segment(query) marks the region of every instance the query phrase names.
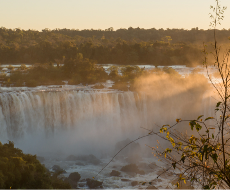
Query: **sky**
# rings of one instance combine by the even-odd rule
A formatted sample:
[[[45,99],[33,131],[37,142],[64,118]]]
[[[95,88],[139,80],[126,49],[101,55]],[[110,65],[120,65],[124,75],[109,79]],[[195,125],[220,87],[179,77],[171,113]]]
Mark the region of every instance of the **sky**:
[[[136,28],[138,27],[147,29],[152,28],[160,29],[161,28],[178,28],[189,29],[197,27],[200,29],[209,29],[210,20],[209,15],[210,11],[210,5],[215,5],[215,0],[0,0],[0,27],[13,28],[29,29],[40,30],[47,28],[52,29],[60,28],[77,29],[81,30],[86,29],[101,29],[103,30],[112,27],[115,29],[131,27]],[[229,19],[230,21],[230,0],[220,0],[221,5],[228,7],[224,15],[225,17],[219,29],[223,28],[228,29],[230,28]]]

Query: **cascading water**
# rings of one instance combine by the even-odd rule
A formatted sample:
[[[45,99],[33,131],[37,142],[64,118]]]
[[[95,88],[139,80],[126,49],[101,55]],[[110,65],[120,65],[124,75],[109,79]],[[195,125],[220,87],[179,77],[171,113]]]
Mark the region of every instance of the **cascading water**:
[[[26,152],[37,154],[56,152],[64,153],[68,154],[73,153],[99,153],[105,150],[113,149],[117,141],[128,138],[133,139],[146,133],[141,127],[153,129],[155,124],[163,125],[173,121],[177,118],[183,118],[189,115],[197,116],[202,113],[203,108],[197,108],[202,104],[208,103],[202,96],[195,96],[196,103],[192,100],[188,103],[179,104],[186,101],[188,94],[183,94],[177,95],[177,98],[173,97],[164,98],[159,92],[154,95],[155,99],[147,96],[143,93],[130,92],[124,92],[80,91],[63,91],[36,91],[14,92],[4,92],[0,94],[0,141],[5,143],[8,139],[13,141]]]
[[[46,92],[48,91],[32,92],[19,92],[1,93],[0,97],[1,141],[12,140],[16,142],[20,142],[30,145],[40,146],[45,151],[49,144],[44,145],[44,141],[47,143],[52,143],[48,140],[54,139],[57,147],[60,141],[65,143],[65,146],[69,146],[73,142],[78,144],[79,149],[82,149],[81,146],[85,148],[90,144],[91,149],[95,149],[97,141],[101,147],[104,147],[102,141],[107,145],[114,141],[117,137],[123,138],[130,133],[129,129],[132,129],[132,134],[135,134],[142,123],[146,123],[147,118],[143,115],[144,104],[140,100],[137,94],[132,92],[116,93],[110,93],[75,91],[68,91]],[[38,144],[36,145],[33,143],[35,140]],[[24,141],[29,140],[31,137],[31,141]]]
[[[195,119],[202,114],[205,117],[214,116],[215,99],[211,97],[212,93],[206,79],[196,75],[191,75],[190,77],[180,78],[174,77],[170,75],[152,75],[142,77],[136,82],[135,86],[136,92],[129,91],[125,92],[105,89],[101,90],[95,90],[91,88],[93,85],[86,86],[78,85],[48,86],[42,86],[34,88],[21,87],[23,88],[1,88],[0,99],[0,140],[3,144],[9,140],[14,141],[15,145],[26,153],[34,154],[44,157],[43,164],[52,171],[52,166],[57,165],[66,170],[67,173],[63,174],[67,178],[71,172],[79,172],[82,179],[91,178],[95,176],[111,159],[123,145],[128,143],[127,138],[133,140],[141,136],[149,133],[149,130],[159,131],[159,127],[165,124],[175,124],[177,118],[189,120]],[[145,143],[151,147],[155,146],[158,139],[162,147],[169,146],[163,140],[154,135],[138,141],[137,149],[133,150],[136,146],[126,148],[102,171],[98,177],[103,183],[103,188],[133,188],[129,182],[120,180],[123,178],[133,181],[151,181],[157,177],[157,173],[162,172],[160,167],[155,168],[152,171],[148,164],[154,162],[159,166],[165,167],[150,154],[152,149],[146,148]],[[122,177],[114,177],[107,175],[114,169],[120,171],[121,167],[132,162],[137,163],[139,168],[145,171],[147,175],[128,175],[124,172],[121,172]],[[97,165],[85,160],[80,160],[80,165],[76,159],[70,160],[66,158],[72,155],[88,155],[92,154],[101,160],[101,164]],[[190,128],[187,122],[182,122],[176,125],[178,133],[189,132]],[[155,184],[160,188],[167,188],[167,184],[171,182],[173,176],[161,177],[162,181]],[[117,148],[116,144],[123,144]],[[84,188],[88,188],[85,184]]]

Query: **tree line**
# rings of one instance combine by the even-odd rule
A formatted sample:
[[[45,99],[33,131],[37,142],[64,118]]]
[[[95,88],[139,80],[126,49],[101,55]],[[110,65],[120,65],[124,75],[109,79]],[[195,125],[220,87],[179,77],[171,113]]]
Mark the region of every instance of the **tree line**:
[[[156,67],[156,68],[150,70],[146,70],[135,65],[113,66],[109,67],[107,72],[101,65],[97,65],[95,61],[84,58],[82,54],[77,54],[77,59],[70,59],[56,60],[60,62],[58,62],[57,66],[48,63],[40,64],[35,64],[31,67],[27,67],[23,64],[16,69],[10,65],[7,69],[11,71],[9,76],[4,73],[3,72],[0,76],[1,85],[6,87],[10,86],[19,87],[24,86],[33,87],[41,85],[63,85],[68,81],[68,85],[74,85],[83,84],[81,85],[95,84],[94,88],[100,89],[105,87],[101,84],[107,80],[111,80],[115,82],[111,88],[125,91],[128,90],[134,90],[133,85],[135,81],[138,77],[143,76],[150,74],[158,75],[164,73],[180,77],[182,76],[180,74],[170,67],[165,67],[162,69]]]
[[[53,30],[45,29],[41,31],[32,30],[8,29],[2,27],[0,30],[0,63],[55,63],[64,57],[68,59],[76,59],[77,54],[81,53],[84,57],[95,61],[99,63],[134,64],[170,65],[186,65],[191,66],[194,64],[201,64],[202,56],[201,50],[202,50],[201,42],[205,41],[207,42],[211,41],[213,34],[213,30],[199,30],[197,27],[190,30],[178,29],[143,29],[137,28],[119,29],[115,31],[111,28],[104,30],[83,30],[57,29]],[[229,30],[218,30],[219,42],[225,44],[229,42],[224,39],[229,36],[230,32]]]

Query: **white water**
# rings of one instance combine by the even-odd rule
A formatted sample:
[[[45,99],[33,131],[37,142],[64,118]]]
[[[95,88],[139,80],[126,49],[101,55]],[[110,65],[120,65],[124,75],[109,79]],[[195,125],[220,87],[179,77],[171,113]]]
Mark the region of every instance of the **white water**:
[[[36,150],[40,147],[45,151],[53,151],[62,148],[66,151],[66,148],[71,149],[71,145],[78,145],[78,152],[81,149],[94,149],[98,146],[104,147],[102,141],[106,142],[106,146],[112,142],[114,143],[115,138],[121,139],[130,133],[129,129],[131,129],[133,134],[142,125],[147,122],[147,118],[143,115],[145,107],[138,99],[138,95],[131,92],[119,93],[104,93],[98,92],[70,91],[44,92],[40,91],[36,92],[22,92],[0,93],[0,117],[1,141],[12,140],[19,143],[23,143],[22,148],[29,150],[27,151]],[[75,149],[70,150],[75,152]],[[56,143],[56,145],[51,144]],[[65,147],[63,147],[62,142]]]
[[[35,154],[46,157],[45,166],[50,169],[55,164],[57,164],[67,171],[66,177],[73,172],[79,172],[83,178],[90,178],[96,175],[115,153],[114,149],[117,142],[128,138],[132,140],[147,133],[142,127],[159,131],[159,129],[155,124],[160,126],[164,124],[174,124],[176,118],[191,119],[195,119],[199,115],[203,114],[210,116],[214,100],[201,93],[185,92],[164,97],[164,93],[156,91],[151,97],[143,93],[113,91],[93,90],[88,87],[84,89],[83,86],[73,86],[69,89],[67,85],[66,88],[10,88],[18,91],[1,91],[0,96],[0,140],[3,144],[9,140],[14,141],[15,145],[27,153]],[[132,181],[150,181],[157,177],[157,172],[163,169],[158,168],[145,175],[140,175],[130,176],[123,172],[121,177],[112,177],[108,175],[113,169],[120,170],[122,166],[128,164],[115,159],[96,179],[103,181],[104,188],[133,188],[129,182],[120,181],[123,177]],[[65,161],[65,158],[71,154],[75,155],[84,154],[93,154],[102,160],[102,164],[97,165],[76,166],[75,162]],[[149,149],[145,150],[145,143],[151,146],[155,146],[157,138],[154,135],[150,138],[139,141],[142,150],[152,152]],[[161,178],[162,182],[153,183],[160,188],[165,188],[171,184],[172,177],[167,177],[167,179]],[[143,159],[142,163],[148,163],[155,161],[153,157]],[[179,126],[182,130],[186,130],[187,125]],[[139,188],[144,188],[140,184]]]
[[[35,154],[56,153],[64,154],[79,153],[98,153],[103,154],[104,151],[113,149],[116,142],[127,138],[134,139],[148,132],[140,128],[142,127],[150,129],[156,128],[155,124],[161,125],[174,122],[176,118],[196,117],[204,112],[204,109],[208,110],[207,101],[200,95],[192,98],[184,104],[188,99],[187,94],[177,95],[177,98],[173,97],[167,97],[167,99],[159,99],[160,93],[155,93],[156,100],[151,99],[142,93],[129,92],[118,92],[88,91],[62,90],[64,91],[36,91],[14,92],[4,92],[0,94],[0,141],[4,143],[11,140],[26,152]],[[205,105],[205,108],[200,105]]]

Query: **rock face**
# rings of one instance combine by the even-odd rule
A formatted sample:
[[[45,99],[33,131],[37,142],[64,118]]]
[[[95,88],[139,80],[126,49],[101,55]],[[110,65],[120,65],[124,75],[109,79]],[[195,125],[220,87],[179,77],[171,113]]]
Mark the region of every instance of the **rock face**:
[[[126,179],[124,178],[122,179],[121,180],[121,181],[128,182],[130,181],[130,179]]]
[[[136,181],[132,181],[131,184],[131,186],[137,186],[139,183]]]
[[[58,165],[54,165],[52,168],[52,170],[56,173],[66,173],[66,171],[59,166]]]
[[[80,180],[81,176],[78,172],[74,172],[70,174],[68,178],[70,180],[78,182]]]
[[[91,154],[89,155],[77,156],[77,160],[83,161],[87,161],[85,162],[96,165],[100,164],[101,162],[98,158]]]
[[[71,155],[66,158],[67,161],[81,161],[85,162],[89,164],[97,165],[101,163],[101,161],[95,156],[91,154],[89,155],[85,155],[77,156]]]
[[[134,173],[142,175],[146,174],[145,173],[143,170],[139,170],[139,169],[136,164],[128,164],[130,165],[123,166],[121,169],[121,171],[128,173]]]
[[[93,179],[86,178],[88,179],[86,179],[87,183],[87,184],[90,189],[94,189],[103,185],[101,184],[104,183]]]
[[[112,171],[110,174],[110,176],[116,176],[117,177],[121,175],[121,173],[119,171],[113,170]]]
[[[81,176],[78,172],[74,172],[70,174],[68,178],[68,181],[72,188],[77,188],[78,184],[79,179],[80,181]]]

